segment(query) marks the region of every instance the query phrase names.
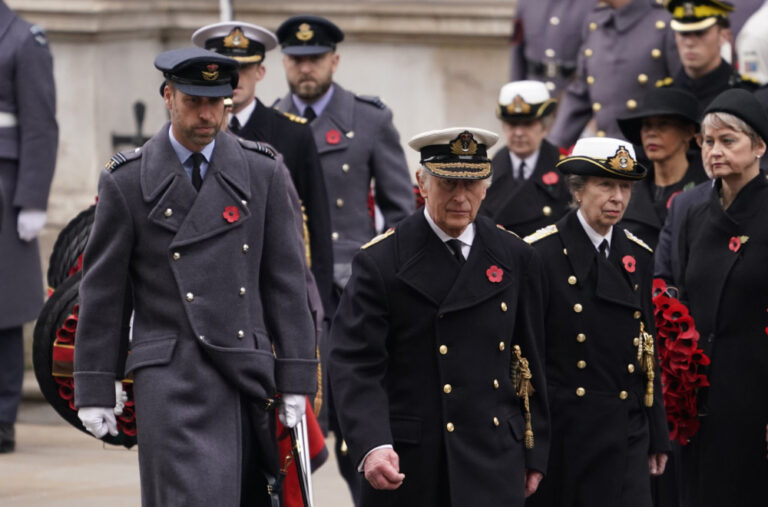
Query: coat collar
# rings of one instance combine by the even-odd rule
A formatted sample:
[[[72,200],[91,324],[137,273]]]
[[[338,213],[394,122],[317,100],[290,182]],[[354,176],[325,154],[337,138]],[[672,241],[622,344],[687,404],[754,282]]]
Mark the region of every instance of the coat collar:
[[[268,108],[257,99],[255,99],[256,105],[249,118],[240,132],[240,136],[247,139],[265,141],[269,138],[269,134],[272,130],[272,126],[274,118],[273,111]]]
[[[4,2],[0,2],[0,38],[2,38],[5,34],[14,20],[17,19],[14,13]]]
[[[614,10],[614,17],[616,29],[619,33],[627,31],[643,19],[646,18],[649,12],[652,8],[651,3],[647,0],[632,0],[629,4],[617,10]]]

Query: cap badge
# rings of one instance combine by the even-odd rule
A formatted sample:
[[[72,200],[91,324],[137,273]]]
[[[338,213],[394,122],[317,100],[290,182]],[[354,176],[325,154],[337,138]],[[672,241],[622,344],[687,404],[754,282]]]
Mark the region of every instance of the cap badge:
[[[519,95],[516,95],[513,100],[511,104],[507,106],[507,113],[524,114],[529,114],[531,110],[531,106]]]
[[[249,44],[249,39],[245,36],[240,27],[237,27],[232,30],[228,36],[223,39],[223,46],[229,48],[239,48],[244,49],[248,48]]]
[[[624,146],[620,146],[615,155],[607,160],[609,167],[615,170],[622,171],[631,171],[634,169],[635,163],[631,156]]]
[[[201,71],[202,76],[204,80],[212,81],[213,80],[217,80],[219,77],[219,64],[210,64],[206,66],[207,71],[205,70]]]
[[[474,155],[477,151],[477,144],[470,132],[464,130],[454,141],[450,143],[451,153],[455,155]]]
[[[308,23],[300,24],[296,33],[296,38],[302,42],[306,42],[310,40],[314,37],[314,33]]]
[[[693,2],[686,2],[683,4],[684,16],[687,17],[695,17],[695,13],[694,4]]]

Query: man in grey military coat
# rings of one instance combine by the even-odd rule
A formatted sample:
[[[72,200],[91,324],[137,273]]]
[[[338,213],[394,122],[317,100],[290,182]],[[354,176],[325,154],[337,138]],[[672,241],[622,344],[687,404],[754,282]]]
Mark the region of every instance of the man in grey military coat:
[[[340,60],[335,45],[343,40],[344,34],[334,23],[322,17],[305,15],[290,18],[281,24],[276,33],[284,54],[283,60],[290,92],[277,103],[277,109],[306,117],[312,128],[326,179],[331,217],[334,264],[334,283],[342,289],[349,277],[351,260],[357,249],[375,235],[374,222],[368,207],[368,193],[373,180],[375,202],[383,214],[385,228],[394,225],[414,210],[413,189],[404,154],[399,142],[399,135],[392,122],[392,112],[376,97],[357,95],[343,88],[332,79]]]
[[[75,403],[85,427],[96,436],[117,432],[112,408],[115,402],[114,381],[132,373],[140,448],[139,458],[143,506],[270,505],[278,469],[271,405],[280,392],[279,416],[286,426],[293,427],[303,414],[306,395],[316,391],[315,339],[306,297],[302,250],[297,234],[287,234],[294,226],[294,216],[286,190],[287,176],[267,147],[219,132],[225,110],[223,100],[237,84],[237,61],[199,48],[188,48],[161,53],[154,63],[167,80],[162,93],[172,121],[137,151],[116,155],[101,176],[94,224],[85,253],[75,356]],[[130,344],[120,323],[128,308],[134,312]]]
[[[22,325],[36,318],[43,304],[43,285],[37,236],[45,223],[48,197],[56,161],[58,138],[58,127],[55,116],[55,90],[52,58],[43,29],[18,17],[0,0],[0,134],[0,453],[11,452],[15,449],[14,425],[21,396],[24,364]]]

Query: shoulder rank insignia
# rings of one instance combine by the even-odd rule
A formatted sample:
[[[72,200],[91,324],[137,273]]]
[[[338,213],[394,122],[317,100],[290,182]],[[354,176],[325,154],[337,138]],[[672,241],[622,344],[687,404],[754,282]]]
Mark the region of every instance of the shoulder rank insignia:
[[[108,172],[113,172],[119,167],[123,165],[127,162],[139,158],[141,155],[141,148],[137,148],[131,151],[119,152],[111,157],[104,167]]]
[[[46,34],[44,30],[41,26],[37,25],[32,25],[30,28],[30,32],[35,40],[39,45],[44,47],[48,45]]]
[[[661,79],[656,81],[655,86],[658,88],[667,87],[672,86],[674,82],[674,78],[670,77],[665,77],[667,78]]]
[[[650,252],[653,253],[653,249],[641,239],[626,229],[624,229],[625,234],[629,240],[639,245]]]
[[[357,99],[374,105],[380,109],[385,109],[386,107],[385,105],[378,96],[360,95],[356,95]]]
[[[293,122],[301,124],[305,124],[307,123],[307,119],[303,117],[287,112],[283,112],[276,109],[279,113],[280,113],[286,118]]]
[[[544,227],[525,237],[524,239],[528,244],[532,244],[542,239],[554,234],[558,232],[556,224],[551,224],[551,225]]]
[[[500,224],[497,224],[496,227],[502,231],[503,231],[516,237],[521,240],[520,236],[515,233],[514,232],[507,229]]]
[[[362,250],[366,249],[375,244],[395,234],[395,227],[391,227],[386,231],[378,235],[373,238],[368,242],[361,247],[361,251]]]
[[[249,150],[257,152],[270,158],[275,159],[277,151],[270,145],[268,143],[252,141],[237,137],[237,139],[243,147]]]

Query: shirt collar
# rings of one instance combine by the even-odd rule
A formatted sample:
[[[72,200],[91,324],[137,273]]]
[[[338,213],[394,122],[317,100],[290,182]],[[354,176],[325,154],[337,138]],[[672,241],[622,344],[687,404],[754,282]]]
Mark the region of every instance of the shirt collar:
[[[578,219],[582,226],[584,230],[593,244],[596,250],[598,249],[603,240],[607,240],[608,244],[608,249],[610,250],[611,243],[612,227],[609,230],[606,236],[602,236],[589,225],[583,215],[580,209],[576,211]]]
[[[316,117],[319,117],[328,105],[333,96],[335,88],[333,82],[326,93],[314,102],[310,104],[304,101],[294,94],[291,96],[294,105],[301,116],[304,116],[305,109],[309,106],[311,106],[315,113]]]
[[[181,144],[174,136],[172,126],[169,126],[169,138],[172,146],[181,164],[184,165],[192,154],[193,152]],[[206,162],[210,161],[215,145],[215,139],[201,150]]]
[[[521,161],[524,161],[526,165],[524,173],[523,178],[527,180],[533,172],[537,164],[540,152],[540,147],[533,154],[523,160],[510,150],[509,149],[509,154],[512,165],[513,171],[513,175],[515,169],[520,165]]]
[[[475,235],[475,224],[473,223],[464,230],[461,235],[456,238],[454,238],[441,229],[432,219],[427,210],[426,206],[424,206],[424,215],[431,229],[432,229],[442,242],[445,242],[451,239],[458,239],[463,245],[472,247]]]
[[[230,114],[229,123],[233,116],[237,118],[240,125],[242,127],[246,125],[250,118],[257,105],[258,99],[253,99],[245,108],[236,114]]]

